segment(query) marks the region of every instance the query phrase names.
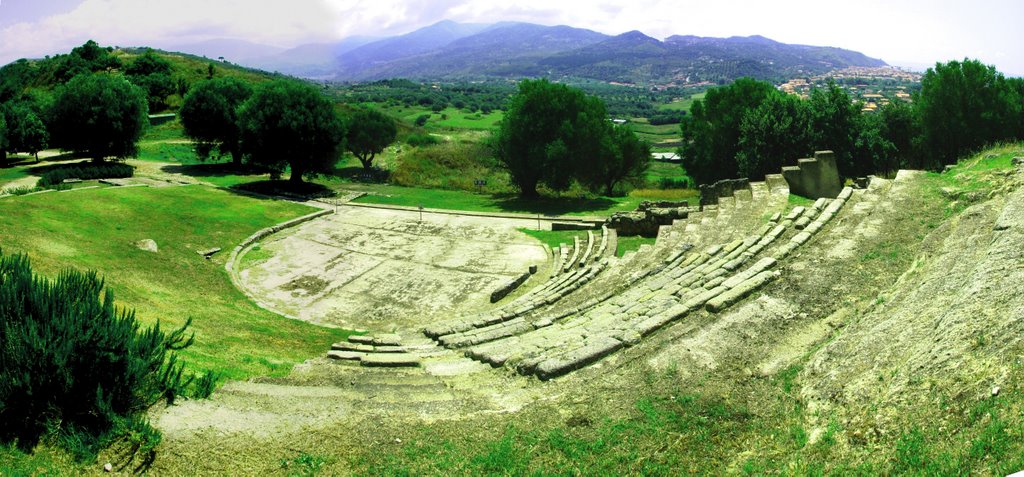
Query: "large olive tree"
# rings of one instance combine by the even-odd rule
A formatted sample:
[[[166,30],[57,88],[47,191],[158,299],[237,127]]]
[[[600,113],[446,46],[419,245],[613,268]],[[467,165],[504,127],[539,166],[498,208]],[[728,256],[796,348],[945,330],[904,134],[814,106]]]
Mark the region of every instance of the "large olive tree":
[[[238,112],[240,107],[252,94],[252,88],[248,83],[234,78],[220,78],[199,83],[185,96],[179,115],[186,134],[194,143],[201,159],[207,159],[214,150],[219,155],[231,154],[233,164],[237,166],[242,164],[241,133]]]
[[[51,135],[53,145],[67,151],[85,155],[98,162],[110,157],[120,158],[133,157],[138,154],[138,143],[148,123],[148,108],[145,92],[119,76],[104,74],[84,74],[75,77],[57,93],[51,108]]]
[[[527,198],[539,197],[537,186],[542,183],[553,190],[566,190],[574,179],[580,178],[590,162],[599,160],[606,143],[609,127],[606,109],[600,99],[586,95],[580,90],[542,79],[522,81],[495,136],[494,143],[498,159],[509,172],[522,197]]]
[[[335,111],[331,102],[311,85],[291,80],[278,80],[261,85],[242,106],[239,114],[241,129],[242,149],[251,162],[265,166],[276,171],[283,171],[286,165],[291,169],[290,181],[294,184],[302,183],[304,174],[331,172],[338,159],[345,135],[345,125]]]

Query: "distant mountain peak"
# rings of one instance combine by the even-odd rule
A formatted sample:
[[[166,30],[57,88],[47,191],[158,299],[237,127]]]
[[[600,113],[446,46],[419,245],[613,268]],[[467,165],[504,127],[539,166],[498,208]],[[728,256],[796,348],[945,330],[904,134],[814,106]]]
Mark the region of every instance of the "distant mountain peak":
[[[835,48],[783,44],[760,35],[721,38],[675,35],[660,41],[636,30],[613,36],[565,25],[549,26],[512,21],[489,24],[467,24],[446,19],[408,33],[374,41],[340,42],[333,48],[336,57],[324,60],[332,48],[328,45],[295,49],[278,55],[274,61],[264,62],[259,66],[275,69],[275,61],[285,73],[297,72],[320,78],[333,75],[336,79],[350,81],[402,78],[429,80],[451,80],[495,78],[517,79],[523,77],[586,78],[601,81],[628,82],[638,84],[688,84],[727,81],[743,76],[774,80],[800,75],[821,73],[848,66],[880,66],[886,63],[857,52]],[[304,68],[298,64],[304,57],[319,61],[315,68]]]

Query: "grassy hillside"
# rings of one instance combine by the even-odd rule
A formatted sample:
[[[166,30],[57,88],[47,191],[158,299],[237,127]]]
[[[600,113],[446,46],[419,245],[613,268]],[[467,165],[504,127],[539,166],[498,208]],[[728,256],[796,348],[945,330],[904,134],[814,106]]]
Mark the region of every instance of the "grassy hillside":
[[[310,212],[308,207],[286,202],[262,201],[203,186],[161,188],[115,188],[0,198],[0,247],[5,253],[28,252],[36,271],[51,276],[66,267],[98,271],[115,292],[120,304],[135,308],[143,322],[179,326],[189,317],[193,317],[197,343],[182,354],[190,365],[219,370],[236,379],[287,372],[293,364],[322,353],[325,344],[344,336],[344,332],[285,319],[255,306],[230,281],[223,267],[229,251],[254,231]],[[152,238],[160,248],[158,253],[141,251],[134,242]],[[203,258],[197,251],[217,247],[224,250],[209,261]]]

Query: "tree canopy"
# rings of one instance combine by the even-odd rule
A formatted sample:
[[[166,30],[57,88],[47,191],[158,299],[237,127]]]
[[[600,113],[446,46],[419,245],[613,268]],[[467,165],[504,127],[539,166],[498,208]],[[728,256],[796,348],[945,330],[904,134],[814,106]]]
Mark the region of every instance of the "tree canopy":
[[[7,140],[8,140],[7,148],[12,151],[29,153],[34,155],[48,146],[49,134],[43,120],[26,103],[15,103],[6,108],[5,114],[0,115],[6,117],[8,126]]]
[[[600,191],[607,196],[613,195],[617,186],[625,182],[641,182],[651,162],[651,152],[650,145],[638,137],[628,125],[619,125],[611,128],[603,144],[598,160],[592,161],[584,171],[583,177],[585,182],[594,190]]]
[[[8,139],[7,126],[6,121],[3,114],[0,114],[0,162],[6,161],[7,155]]]
[[[937,63],[934,68],[928,69],[922,79],[922,87],[914,101],[919,114],[925,166],[935,168],[954,163],[961,156],[992,142],[1023,137],[1021,93],[1013,81],[1008,81],[992,66],[986,66],[978,60],[966,60]]]
[[[745,114],[757,108],[770,96],[779,92],[769,83],[742,77],[730,85],[709,90],[703,100],[695,101],[691,108],[690,115],[686,116],[681,124],[682,138],[682,162],[688,173],[698,184],[711,183],[721,179],[737,177],[739,170],[737,159],[739,149],[742,122]]]
[[[219,78],[199,83],[186,95],[179,114],[185,135],[192,140],[201,159],[207,159],[214,150],[219,155],[229,154],[236,166],[242,164],[242,151],[240,145],[241,133],[238,112],[240,107],[252,94],[252,89],[247,82],[232,78]]]
[[[78,75],[58,91],[50,112],[52,143],[64,150],[86,155],[96,161],[101,161],[108,157],[124,158],[136,156],[138,149],[138,141],[148,123],[148,110],[145,93],[121,77],[104,74]]]
[[[609,127],[606,110],[598,98],[587,96],[580,90],[542,80],[523,80],[519,85],[518,93],[511,99],[508,111],[495,136],[495,147],[499,161],[508,170],[522,197],[533,198],[539,196],[537,188],[540,183],[553,190],[566,190],[574,179],[581,177],[584,170],[600,159]]]
[[[251,162],[265,166],[277,171],[283,171],[285,164],[291,168],[290,182],[301,183],[303,175],[309,173],[324,173],[332,171],[344,141],[346,126],[334,110],[332,103],[311,85],[290,80],[277,80],[261,85],[242,106],[239,115],[243,151]]]
[[[369,170],[376,155],[380,153],[396,139],[397,129],[394,119],[376,110],[366,108],[362,108],[355,111],[349,118],[346,139],[347,148],[354,156],[358,158],[365,169]]]
[[[772,93],[758,107],[743,115],[740,128],[739,150],[736,157],[739,175],[750,178],[760,178],[771,173],[778,173],[782,166],[792,162],[798,157],[805,157],[811,153],[811,111],[807,104],[798,97],[779,93]]]
[[[146,91],[148,104],[151,111],[159,111],[165,109],[167,97],[175,92],[175,84],[171,77],[172,67],[171,63],[158,55],[151,49],[147,49],[144,53],[140,55],[125,68],[125,73],[131,82]]]

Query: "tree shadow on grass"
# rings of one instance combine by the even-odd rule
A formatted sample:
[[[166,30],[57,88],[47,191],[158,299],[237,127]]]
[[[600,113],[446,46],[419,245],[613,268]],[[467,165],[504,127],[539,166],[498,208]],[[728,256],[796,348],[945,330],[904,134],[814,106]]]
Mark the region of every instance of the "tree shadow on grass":
[[[82,156],[77,156],[71,153],[65,153],[63,154],[40,158],[39,162],[33,156],[19,155],[10,155],[4,160],[0,160],[0,169],[5,169],[26,166],[36,166],[34,167],[27,167],[26,170],[31,174],[36,174],[33,170],[38,167],[44,167],[50,163],[84,159]]]
[[[332,197],[337,193],[332,189],[323,185],[311,182],[304,182],[297,184],[284,180],[264,180],[239,184],[229,187],[228,190],[238,194],[249,196],[260,196],[283,197],[292,200],[303,201]]]
[[[179,174],[194,177],[218,177],[230,175],[247,176],[257,176],[267,174],[269,171],[263,168],[258,168],[247,165],[237,166],[229,162],[221,163],[183,164],[166,165],[159,168],[164,172],[174,174]]]

